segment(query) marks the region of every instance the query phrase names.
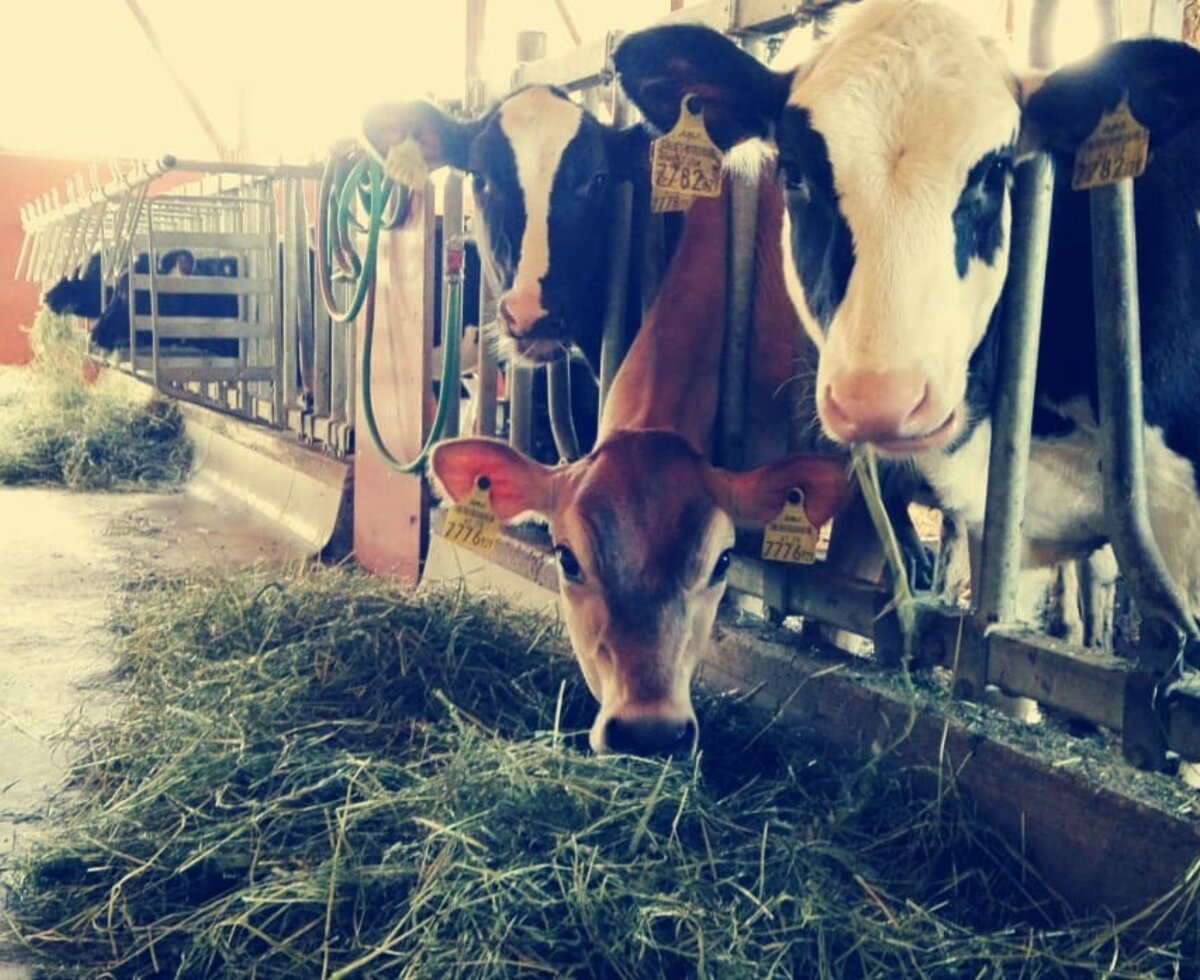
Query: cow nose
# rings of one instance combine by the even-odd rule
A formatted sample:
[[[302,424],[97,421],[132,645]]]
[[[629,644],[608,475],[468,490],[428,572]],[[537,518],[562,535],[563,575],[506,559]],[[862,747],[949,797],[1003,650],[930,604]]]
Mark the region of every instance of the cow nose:
[[[665,755],[684,757],[691,755],[694,750],[698,732],[696,724],[693,720],[673,720],[653,718],[643,718],[628,720],[615,717],[609,720],[605,728],[605,744],[609,751],[642,756]]]
[[[841,374],[832,379],[823,392],[823,417],[831,436],[845,442],[879,440],[883,441],[921,435],[942,420],[931,418],[933,407],[927,375],[918,370],[880,372],[860,371]]]
[[[512,291],[500,298],[499,311],[506,332],[516,339],[524,336],[542,319],[547,316],[547,312],[542,306],[538,294],[528,291]]]

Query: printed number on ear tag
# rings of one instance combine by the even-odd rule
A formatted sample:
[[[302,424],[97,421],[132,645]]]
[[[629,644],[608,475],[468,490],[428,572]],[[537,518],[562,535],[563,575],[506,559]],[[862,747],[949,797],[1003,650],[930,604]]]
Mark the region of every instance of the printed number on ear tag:
[[[651,208],[653,212],[685,211],[696,197],[718,197],[722,187],[722,154],[711,139],[706,129],[700,100],[692,94],[682,99],[678,121],[668,133],[653,142],[651,176]]]
[[[451,506],[442,533],[446,540],[457,545],[485,554],[489,553],[494,549],[499,533],[499,524],[490,501],[490,480],[485,476],[480,476],[470,494],[464,499]]]
[[[414,190],[423,188],[429,172],[415,138],[409,137],[388,149],[384,164],[384,171],[389,178]]]
[[[797,487],[788,491],[783,510],[765,529],[761,556],[764,560],[796,564],[810,564],[815,561],[819,532],[809,519],[804,508],[804,492]]]
[[[1102,115],[1095,129],[1079,147],[1076,153],[1072,175],[1072,190],[1085,190],[1117,183],[1125,178],[1136,178],[1143,173],[1147,164],[1150,133],[1131,113],[1127,94],[1115,109]]]

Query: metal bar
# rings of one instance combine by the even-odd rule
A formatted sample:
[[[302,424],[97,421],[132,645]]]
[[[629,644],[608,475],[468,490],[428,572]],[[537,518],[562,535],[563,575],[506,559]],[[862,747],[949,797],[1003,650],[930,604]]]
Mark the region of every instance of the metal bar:
[[[546,365],[546,377],[548,408],[553,438],[561,460],[567,462],[577,460],[580,455],[579,439],[574,424],[571,390],[570,365],[567,358],[562,358]]]
[[[294,178],[320,179],[324,169],[320,164],[306,165],[293,165],[283,164],[269,165],[228,161],[224,162],[177,158],[173,155],[164,155],[154,164],[163,171],[174,170],[213,175],[235,175],[277,178],[287,177]]]
[[[157,322],[158,334],[163,338],[207,339],[269,339],[273,334],[272,324],[261,324],[247,323],[232,319],[219,319],[160,316]],[[153,326],[150,318],[145,316],[136,316],[135,321],[135,328],[149,329]]]
[[[728,282],[725,331],[720,384],[719,436],[717,441],[718,463],[727,468],[741,470],[745,463],[745,424],[749,351],[753,326],[758,192],[759,174],[727,174],[732,183],[729,204],[730,214],[728,236]]]
[[[508,390],[510,410],[510,425],[509,442],[517,450],[527,455],[531,453],[532,439],[532,367],[511,361],[508,366]]]
[[[1118,184],[1091,190],[1091,225],[1097,346],[1100,420],[1102,439],[1102,475],[1106,519],[1120,568],[1128,580],[1144,615],[1167,619],[1194,639],[1200,637],[1186,601],[1171,578],[1154,536],[1150,518],[1145,474],[1140,335],[1132,181],[1126,180]]]
[[[495,436],[497,419],[497,389],[499,377],[495,344],[492,338],[498,328],[494,323],[480,325],[480,341],[478,349],[478,360],[476,430],[479,436]],[[481,320],[484,311],[494,309],[496,300],[492,295],[485,277],[481,277]]]
[[[291,193],[290,207],[292,236],[291,247],[295,255],[296,275],[291,281],[285,281],[283,286],[297,298],[297,325],[300,361],[300,369],[304,404],[310,408],[315,398],[315,348],[316,344],[315,327],[311,298],[313,294],[311,255],[308,245],[306,214],[301,180],[294,178],[285,178]]]
[[[633,189],[631,184],[625,183],[616,187],[609,253],[609,274],[601,349],[600,372],[600,417],[603,417],[605,403],[615,375],[625,354],[629,340],[626,334],[626,313],[631,230]]]
[[[434,284],[434,288],[441,290],[442,304],[441,341],[444,347],[448,341],[448,330],[457,331],[461,341],[464,319],[462,305],[465,289],[461,282],[458,287],[460,299],[457,322],[450,323],[451,296],[449,254],[452,249],[458,249],[463,257],[464,268],[458,273],[460,280],[465,274],[465,253],[461,252],[464,246],[464,202],[462,173],[453,169],[446,179],[443,191],[442,246],[442,260],[443,282]],[[445,422],[444,433],[446,437],[454,437],[460,434],[461,398],[456,396],[450,402]],[[447,365],[440,380],[441,385],[452,385],[456,393],[461,387],[461,363],[457,358],[454,363]]]
[[[238,365],[226,366],[231,359],[176,357],[162,357],[156,373],[160,382],[207,381],[222,381],[226,382],[243,381],[272,381],[275,370],[271,367],[245,367]],[[140,356],[136,361],[137,369],[144,370],[153,365]]]
[[[275,287],[274,278],[268,268],[266,277],[254,278],[247,276],[230,277],[214,276],[162,277],[157,281],[157,291],[162,294],[207,294],[272,296]],[[154,278],[153,274],[130,274],[130,287],[150,288]]]
[[[179,231],[158,231],[155,236],[160,248],[167,250],[180,248],[191,249],[234,249],[260,248],[264,246],[263,236],[259,234],[244,234],[224,232]]]
[[[1005,297],[1005,314],[1000,337],[998,381],[993,412],[980,587],[975,611],[981,627],[1014,619],[1018,579],[1021,566],[1026,487],[1053,193],[1053,164],[1048,155],[1039,154],[1017,168],[1014,192],[1012,228],[1012,257]]]
[[[282,405],[291,408],[301,406],[299,375],[307,365],[299,327],[300,308],[300,295],[297,287],[301,263],[307,265],[306,256],[298,254],[295,246],[298,236],[295,208],[295,182],[286,180],[282,191],[283,233],[280,245],[282,252],[282,318],[281,326],[282,347],[279,352],[281,395]],[[279,263],[271,263],[276,269]]]
[[[313,404],[314,415],[318,417],[330,417],[332,413],[332,381],[337,369],[332,342],[332,321],[319,294],[311,292],[304,295],[305,301],[309,302],[314,326],[314,341],[313,364],[314,375]]]

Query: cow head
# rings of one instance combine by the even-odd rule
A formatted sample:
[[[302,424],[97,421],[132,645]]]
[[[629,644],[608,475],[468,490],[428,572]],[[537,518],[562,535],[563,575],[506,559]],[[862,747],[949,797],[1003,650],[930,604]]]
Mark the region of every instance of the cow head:
[[[370,110],[363,124],[364,137],[381,153],[408,139],[414,139],[428,167],[448,165],[471,173],[483,267],[493,291],[499,296],[498,323],[517,355],[532,363],[558,359],[574,341],[594,365],[598,362],[607,277],[607,242],[614,200],[614,184],[625,178],[645,155],[646,140],[640,129],[619,130],[605,125],[557,89],[531,85],[508,96],[479,121],[458,122],[424,101],[382,105]]]
[[[98,252],[90,257],[86,266],[81,269],[77,268],[73,275],[61,279],[44,294],[43,303],[51,312],[61,315],[72,314],[93,319],[101,314],[101,257]]]
[[[548,522],[559,570],[561,600],[570,640],[589,688],[601,705],[589,739],[594,751],[688,754],[693,751],[699,731],[690,696],[691,679],[709,642],[730,563],[736,525],[761,527],[780,513],[790,488],[803,487],[807,513],[815,525],[828,520],[843,500],[847,485],[844,460],[795,455],[740,474],[712,467],[680,435],[662,431],[616,432],[587,457],[567,466],[551,468],[529,460],[503,442],[477,438],[450,440],[435,447],[429,465],[445,496],[458,501],[470,493],[481,476],[488,477],[493,508],[502,522],[532,514]]]
[[[656,127],[672,125],[682,96],[691,91],[703,98],[709,131],[723,149],[757,135],[774,141],[787,214],[782,233],[788,290],[807,332],[820,350],[816,400],[823,430],[840,443],[867,441],[896,457],[953,446],[973,422],[966,397],[971,359],[985,335],[1004,286],[1009,260],[1011,172],[1018,152],[1042,146],[1069,155],[1126,92],[1134,112],[1159,143],[1194,116],[1200,101],[1200,54],[1173,42],[1146,40],[1114,44],[1087,65],[1022,79],[1006,66],[999,47],[979,37],[965,17],[928,0],[866,0],[808,62],[788,72],[771,71],[714,31],[686,24],[659,28],[629,36],[615,54],[622,85]]]

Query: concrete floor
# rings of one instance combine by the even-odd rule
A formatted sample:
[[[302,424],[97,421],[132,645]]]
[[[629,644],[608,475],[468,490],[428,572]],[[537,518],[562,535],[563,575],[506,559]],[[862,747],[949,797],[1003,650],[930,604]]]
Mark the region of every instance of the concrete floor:
[[[121,601],[121,583],[138,574],[213,567],[232,569],[259,563],[302,560],[302,549],[284,544],[276,532],[249,511],[235,509],[192,494],[79,494],[53,489],[0,487],[0,788],[0,882],[11,857],[25,845],[30,830],[53,815],[53,795],[64,774],[69,752],[55,743],[55,735],[81,713],[94,718],[115,707],[106,679],[112,665],[113,638],[107,626],[115,604]],[[0,950],[0,980],[23,980],[29,973]],[[5,898],[0,886],[0,909]]]

